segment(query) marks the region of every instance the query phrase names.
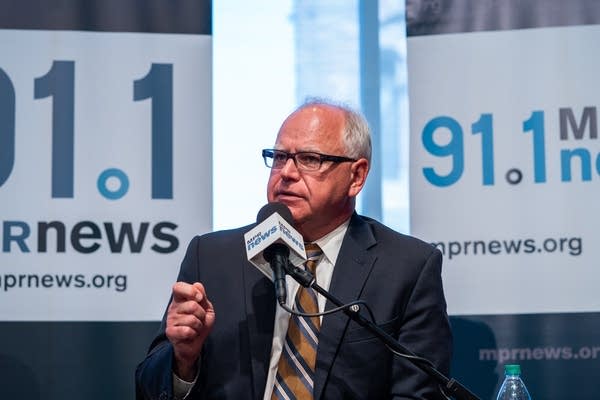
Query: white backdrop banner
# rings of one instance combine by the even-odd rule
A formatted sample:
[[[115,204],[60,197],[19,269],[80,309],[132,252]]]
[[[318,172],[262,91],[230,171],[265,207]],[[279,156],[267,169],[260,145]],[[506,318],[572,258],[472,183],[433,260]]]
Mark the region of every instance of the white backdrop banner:
[[[60,31],[6,29],[0,31],[0,321],[87,321],[160,320],[187,243],[193,235],[211,229],[211,113],[211,36],[196,34]]]
[[[598,138],[598,107],[600,103],[600,52],[589,50],[597,47],[600,25],[547,27],[529,29],[439,34],[410,37],[408,41],[411,129],[411,233],[438,244],[445,256],[444,280],[450,314],[510,314],[600,311],[599,280],[600,240],[597,231],[600,224],[597,201],[600,196],[600,142]]]

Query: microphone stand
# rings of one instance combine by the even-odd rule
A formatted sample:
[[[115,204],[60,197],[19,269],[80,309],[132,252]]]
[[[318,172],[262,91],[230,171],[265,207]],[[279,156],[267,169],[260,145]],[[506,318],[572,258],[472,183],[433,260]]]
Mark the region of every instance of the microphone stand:
[[[373,322],[360,315],[360,306],[356,303],[355,305],[343,308],[343,312],[354,321],[367,329],[381,340],[386,345],[398,354],[408,356],[403,358],[407,359],[437,381],[441,386],[445,388],[445,393],[451,395],[457,400],[481,400],[460,383],[454,379],[450,379],[444,375],[435,368],[427,360],[420,358],[397,342],[397,340],[388,334]],[[323,296],[337,307],[343,307],[344,304],[327,291],[318,285],[312,274],[287,262],[285,265],[286,272],[292,276],[299,283],[305,287],[310,287]]]

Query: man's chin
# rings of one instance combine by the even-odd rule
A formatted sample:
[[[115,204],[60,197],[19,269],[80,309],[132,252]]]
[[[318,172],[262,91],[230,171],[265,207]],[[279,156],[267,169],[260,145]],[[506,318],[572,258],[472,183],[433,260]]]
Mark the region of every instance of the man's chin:
[[[286,205],[289,209],[295,222],[297,223],[302,220],[306,213],[306,209],[304,204],[299,200],[295,201],[288,199],[277,199],[276,201],[280,202]]]

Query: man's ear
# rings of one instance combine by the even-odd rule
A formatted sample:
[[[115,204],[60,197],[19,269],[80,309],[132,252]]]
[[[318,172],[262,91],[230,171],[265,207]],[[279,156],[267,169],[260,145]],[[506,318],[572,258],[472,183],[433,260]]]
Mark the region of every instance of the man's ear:
[[[351,167],[351,182],[348,194],[351,198],[357,196],[364,186],[365,184],[369,169],[369,163],[366,158],[361,158],[354,162]]]

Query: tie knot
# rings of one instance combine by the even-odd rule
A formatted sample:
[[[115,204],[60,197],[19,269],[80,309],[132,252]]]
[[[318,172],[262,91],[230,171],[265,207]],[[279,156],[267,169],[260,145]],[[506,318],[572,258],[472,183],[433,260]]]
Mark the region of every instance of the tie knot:
[[[321,248],[315,243],[305,243],[305,249],[307,257],[307,259],[312,260],[317,260],[322,256],[323,252]]]
[[[311,273],[315,274],[316,265],[319,260],[323,254],[322,249],[315,243],[305,243],[305,249],[307,257],[306,266],[309,269]]]

